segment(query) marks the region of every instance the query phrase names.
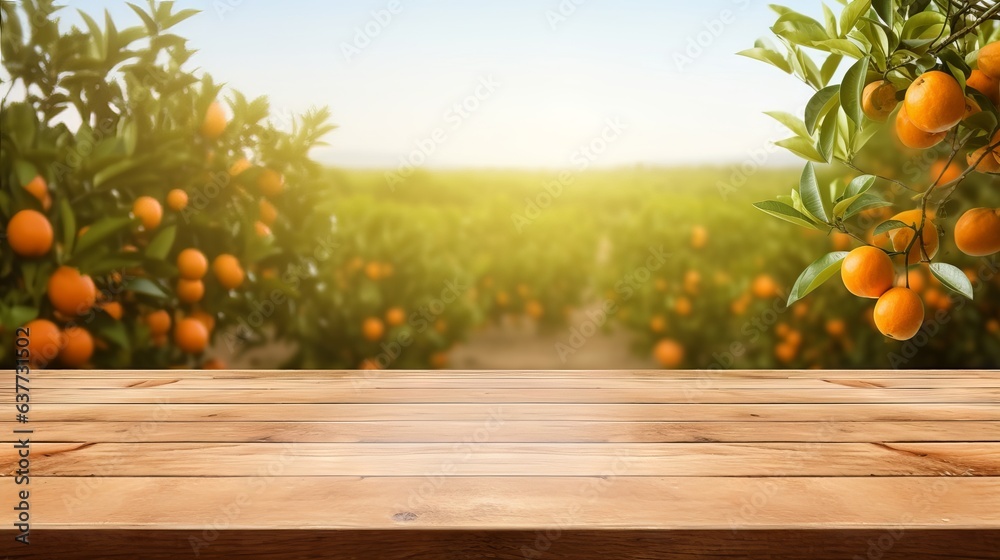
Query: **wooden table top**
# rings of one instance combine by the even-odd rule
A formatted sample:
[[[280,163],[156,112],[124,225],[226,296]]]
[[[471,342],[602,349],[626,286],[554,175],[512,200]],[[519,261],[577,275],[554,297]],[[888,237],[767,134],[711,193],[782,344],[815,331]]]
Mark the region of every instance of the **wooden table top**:
[[[200,530],[224,519],[226,530],[365,530],[510,531],[555,527],[565,530],[677,531],[876,529],[1000,531],[1000,371],[728,371],[724,372],[596,371],[381,371],[37,371],[31,379],[31,505],[33,530]],[[0,421],[1,496],[17,495],[12,477],[19,464],[12,431],[25,425]],[[14,402],[10,383],[0,390],[4,403]]]

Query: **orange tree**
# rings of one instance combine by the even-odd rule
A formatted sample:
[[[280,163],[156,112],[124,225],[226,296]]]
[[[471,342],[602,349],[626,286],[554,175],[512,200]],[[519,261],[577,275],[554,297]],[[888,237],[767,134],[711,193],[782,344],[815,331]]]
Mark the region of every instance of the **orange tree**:
[[[145,367],[191,364],[203,359],[216,333],[231,332],[230,346],[268,334],[280,307],[293,306],[298,284],[309,276],[315,255],[295,251],[304,236],[316,239],[329,229],[328,219],[311,217],[315,189],[307,188],[317,170],[306,153],[329,129],[325,109],[282,123],[270,118],[267,99],[250,100],[233,91],[227,109],[217,100],[221,89],[208,74],[197,76],[183,69],[193,52],[171,28],[198,12],[191,10],[174,11],[172,2],[150,3],[147,10],[131,4],[139,25],[120,29],[106,13],[103,25],[81,11],[86,30],[59,28],[58,8],[49,0],[2,3],[2,52],[7,90],[0,109],[4,125],[0,139],[0,211],[5,245],[0,258],[0,337],[0,363],[12,364],[15,329],[26,326],[34,365]]]
[[[838,232],[851,236],[859,246],[852,251],[836,251],[821,257],[803,271],[787,297],[790,306],[840,271],[846,287],[856,296],[875,299],[872,322],[887,337],[905,341],[915,336],[926,322],[924,303],[910,285],[912,268],[927,266],[933,277],[951,291],[972,299],[974,286],[964,271],[937,258],[955,193],[976,188],[977,181],[1000,171],[1000,135],[997,106],[1000,101],[1000,4],[979,1],[927,0],[852,0],[837,14],[824,4],[822,22],[782,6],[773,6],[779,17],[772,28],[782,48],[763,40],[740,54],[766,62],[798,78],[815,90],[801,118],[784,112],[769,113],[795,134],[778,144],[807,160],[798,186],[788,195],[754,205],[768,214],[807,228]],[[971,209],[953,224],[953,239],[958,249],[970,257],[987,257],[1000,251],[1000,207]],[[929,150],[929,179],[894,169],[891,162],[910,162]],[[814,166],[833,162],[846,166],[854,173],[847,179],[823,183]],[[895,266],[904,269],[903,285],[894,286]],[[834,79],[842,65],[847,68],[838,84]],[[826,57],[816,62],[813,52]]]

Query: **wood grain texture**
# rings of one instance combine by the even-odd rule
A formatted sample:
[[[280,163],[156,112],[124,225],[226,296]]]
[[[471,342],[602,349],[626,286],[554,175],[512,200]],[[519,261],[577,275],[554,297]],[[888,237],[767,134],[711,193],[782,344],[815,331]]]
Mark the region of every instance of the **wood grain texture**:
[[[23,549],[0,547],[13,558],[252,558],[463,559],[482,558],[649,559],[738,558],[845,559],[999,558],[1000,537],[1000,372],[994,371],[324,371],[51,371],[32,373],[31,466],[32,546]],[[15,496],[15,422],[0,422],[0,496]],[[11,406],[13,391],[0,386],[0,404]],[[9,524],[0,528],[0,542],[13,543]]]

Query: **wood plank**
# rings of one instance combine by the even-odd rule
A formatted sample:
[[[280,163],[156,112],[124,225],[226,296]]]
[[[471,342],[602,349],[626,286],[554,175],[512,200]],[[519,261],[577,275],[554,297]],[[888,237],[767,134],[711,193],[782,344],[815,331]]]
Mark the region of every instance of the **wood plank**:
[[[239,530],[231,531],[195,530],[122,530],[78,531],[32,530],[31,551],[39,558],[58,558],[62,560],[135,560],[170,560],[196,557],[200,560],[263,559],[287,558],[316,560],[334,558],[345,560],[434,560],[447,559],[546,560],[720,560],[780,558],[784,560],[838,560],[862,558],[876,560],[995,560],[1000,544],[999,531],[919,530],[876,529],[836,531],[829,530],[673,531],[569,531],[557,526],[528,531],[419,531],[398,529],[377,531]],[[10,531],[0,531],[0,539],[10,542],[15,535]]]
[[[340,404],[503,403],[560,403],[639,404],[674,403],[734,404],[906,403],[1000,403],[1000,389],[981,388],[973,391],[966,389],[864,389],[836,387],[820,389],[683,389],[631,388],[583,389],[574,387],[559,389],[479,389],[473,388],[451,389],[358,389],[340,385],[318,385],[311,388],[283,389],[175,389],[170,386],[122,389],[50,389],[32,392],[32,403],[75,403],[84,404],[169,402],[179,404],[295,404],[299,403]]]
[[[799,378],[791,379],[761,378],[715,378],[707,381],[708,385],[689,379],[662,378],[658,379],[588,377],[572,381],[572,387],[580,389],[644,388],[667,389],[685,388],[697,390],[714,389],[824,389],[840,387],[879,389],[984,388],[1000,388],[1000,379],[966,378],[904,378],[882,379]],[[32,380],[31,387],[35,390],[64,389],[143,388],[166,386],[176,389],[290,389],[313,388],[317,386],[317,379],[280,377],[230,378],[176,378],[117,377],[85,378],[42,377]],[[543,389],[566,388],[568,382],[563,378],[458,377],[378,378],[357,387],[361,389],[432,389],[436,388],[515,389]],[[10,394],[13,388],[0,386],[0,394]],[[355,387],[349,380],[345,380],[342,386]]]
[[[842,422],[597,422],[551,420],[547,421],[504,421],[490,436],[490,442],[521,443],[569,442],[573,443],[794,442],[958,442],[967,441],[1000,442],[1000,421],[954,422],[950,421]],[[97,422],[48,422],[35,426],[32,442],[236,442],[415,443],[460,442],[483,427],[482,421],[402,421],[377,422],[158,422],[154,423],[109,421]],[[0,422],[0,443],[14,443],[13,430],[24,426],[13,422]]]
[[[1000,406],[990,403],[942,404],[615,404],[499,404],[488,406],[481,404],[254,404],[175,404],[166,401],[156,404],[33,404],[32,423],[60,421],[150,421],[154,422],[181,421],[402,421],[406,420],[473,421],[497,417],[507,421],[525,421],[568,420],[622,422],[649,421],[744,421],[748,422],[787,421],[824,421],[828,422],[941,420],[960,421],[1000,421]]]
[[[429,476],[523,476],[544,477],[601,476],[624,464],[622,475],[683,477],[888,476],[1000,476],[1000,444],[994,443],[819,443],[581,444],[536,444],[476,443],[470,433],[466,443],[419,444],[254,443],[33,443],[31,471],[35,476],[86,476],[96,473],[106,477],[154,477],[158,476],[257,477],[271,465],[282,466],[276,476],[353,476],[364,477]],[[18,453],[12,446],[0,448],[0,473],[9,477],[18,469]]]
[[[1000,530],[1000,477],[797,478],[629,477],[610,472],[604,478],[420,478],[262,477],[246,478],[156,477],[146,478],[32,477],[32,528],[87,530],[109,529],[199,530],[217,526],[222,518],[226,530],[289,529],[533,530],[556,526],[564,530],[593,530],[876,529]],[[0,478],[0,495],[13,495],[13,478]]]
[[[369,380],[401,378],[412,379],[418,378],[437,379],[463,377],[478,379],[484,377],[574,379],[595,377],[637,379],[683,379],[698,380],[721,379],[819,379],[832,378],[857,379],[931,378],[1000,379],[1000,370],[394,370],[372,371],[345,370],[176,370],[35,370],[39,377],[54,378],[115,378],[124,376],[150,378],[215,378],[222,379],[245,378],[324,379],[346,379]]]

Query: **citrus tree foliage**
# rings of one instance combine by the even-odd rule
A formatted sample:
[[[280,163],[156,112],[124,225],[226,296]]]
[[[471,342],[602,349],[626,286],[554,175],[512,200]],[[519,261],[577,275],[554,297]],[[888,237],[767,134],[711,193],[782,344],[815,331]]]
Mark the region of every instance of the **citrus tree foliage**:
[[[814,92],[801,113],[779,111],[767,113],[787,127],[793,134],[777,144],[807,161],[797,188],[790,193],[755,205],[775,217],[806,228],[845,233],[864,245],[877,245],[904,268],[913,264],[927,265],[938,282],[965,297],[972,297],[973,289],[965,274],[955,267],[934,258],[945,223],[934,223],[961,187],[974,188],[978,181],[995,182],[999,168],[998,90],[995,61],[1000,35],[1000,3],[978,0],[855,0],[832,6],[822,4],[822,22],[785,6],[772,6],[778,16],[771,29],[777,42],[763,39],[739,54],[767,63],[807,84]],[[789,306],[838,273],[849,252],[839,251],[821,257],[803,272],[789,295]],[[917,175],[893,172],[885,161],[905,162],[932,148],[940,161],[924,175],[933,175],[929,181],[917,180]],[[826,164],[837,164],[850,170],[849,176],[830,179]],[[985,232],[976,230],[977,237],[1000,238],[995,222]],[[928,121],[953,119],[939,129],[925,130]],[[917,211],[895,216],[888,209]]]

